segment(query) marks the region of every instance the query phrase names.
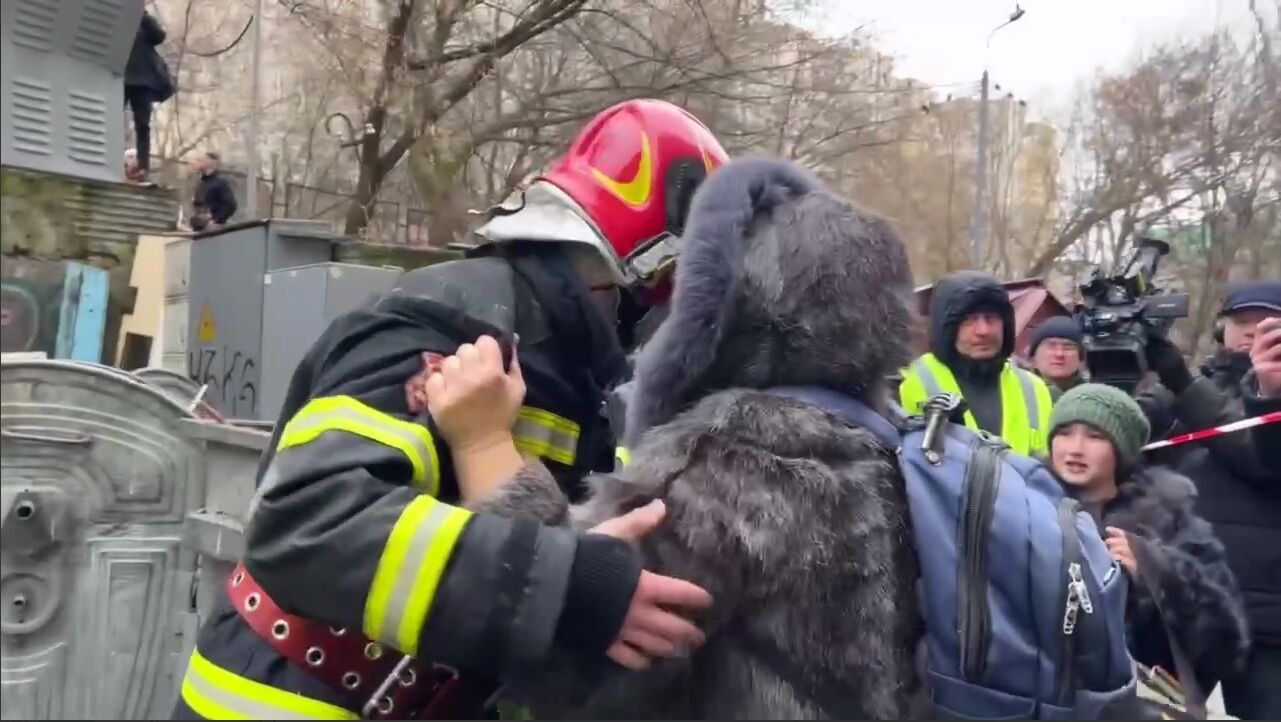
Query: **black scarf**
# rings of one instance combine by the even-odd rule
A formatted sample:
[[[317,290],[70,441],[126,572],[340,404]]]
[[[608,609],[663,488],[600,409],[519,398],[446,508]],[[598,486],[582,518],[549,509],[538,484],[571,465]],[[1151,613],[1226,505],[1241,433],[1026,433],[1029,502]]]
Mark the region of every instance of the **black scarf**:
[[[604,401],[606,392],[627,375],[627,361],[617,334],[591,300],[589,288],[557,246],[531,243],[512,248],[507,258],[518,277],[525,283],[536,300],[543,309],[552,333],[546,352],[556,358],[567,376],[566,380],[576,389],[591,396],[585,400],[598,408]]]

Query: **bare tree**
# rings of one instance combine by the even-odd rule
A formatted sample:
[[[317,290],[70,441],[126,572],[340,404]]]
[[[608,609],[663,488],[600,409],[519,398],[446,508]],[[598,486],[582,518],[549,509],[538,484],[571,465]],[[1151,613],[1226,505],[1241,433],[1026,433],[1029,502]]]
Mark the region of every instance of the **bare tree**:
[[[1147,233],[1167,236],[1175,250],[1167,279],[1192,295],[1191,319],[1179,329],[1186,348],[1197,354],[1205,347],[1221,288],[1230,278],[1268,273],[1266,261],[1279,248],[1278,213],[1281,203],[1278,187],[1281,112],[1276,101],[1278,65],[1272,50],[1278,27],[1258,14],[1257,34],[1244,46],[1217,32],[1195,42],[1166,45],[1129,72],[1100,79],[1083,102],[1075,134],[1078,163],[1065,204],[1063,220],[1053,241],[1039,251],[1029,270],[1037,275],[1058,264],[1098,260],[1115,265],[1129,252],[1136,238]]]

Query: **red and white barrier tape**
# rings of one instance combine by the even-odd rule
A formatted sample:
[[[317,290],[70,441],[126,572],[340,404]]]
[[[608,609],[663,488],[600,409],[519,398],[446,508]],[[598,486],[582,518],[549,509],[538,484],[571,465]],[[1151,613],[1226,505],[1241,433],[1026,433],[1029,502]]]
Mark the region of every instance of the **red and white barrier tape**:
[[[1149,444],[1142,449],[1144,452],[1202,440],[1263,425],[1281,422],[1281,410],[1269,413],[1217,427],[1210,428],[1179,435],[1169,439]]]

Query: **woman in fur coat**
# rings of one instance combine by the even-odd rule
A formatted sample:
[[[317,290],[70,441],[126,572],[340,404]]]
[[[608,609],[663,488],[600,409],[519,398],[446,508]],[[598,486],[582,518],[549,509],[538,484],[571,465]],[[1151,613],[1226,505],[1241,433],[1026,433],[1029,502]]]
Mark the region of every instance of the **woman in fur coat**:
[[[1140,450],[1149,435],[1149,424],[1139,405],[1121,390],[1099,384],[1086,384],[1072,388],[1056,403],[1051,420],[1051,465],[1067,490],[1097,517],[1113,556],[1129,573],[1132,581],[1127,618],[1129,649],[1137,661],[1179,674],[1172,647],[1181,648],[1202,691],[1208,694],[1220,680],[1231,675],[1245,661],[1249,639],[1242,600],[1222,547],[1211,526],[1194,512],[1195,488],[1189,479],[1165,467],[1143,465]]]
[[[635,393],[626,413],[631,462],[618,472],[591,479],[592,497],[567,515],[584,528],[661,499],[667,515],[641,543],[645,568],[693,582],[713,594],[713,608],[699,620],[707,642],[694,652],[656,660],[646,672],[588,669],[570,662],[525,684],[538,718],[796,719],[851,718],[905,719],[924,715],[928,707],[914,659],[922,633],[903,479],[893,451],[869,432],[847,426],[821,408],[765,391],[773,386],[818,385],[856,396],[872,408],[886,409],[885,378],[909,360],[911,276],[904,245],[885,221],[861,212],[824,189],[810,174],[787,162],[751,158],[726,164],[699,187],[687,224],[671,313],[638,358]],[[563,496],[540,469],[532,464],[495,494],[485,507],[554,520],[568,512]]]

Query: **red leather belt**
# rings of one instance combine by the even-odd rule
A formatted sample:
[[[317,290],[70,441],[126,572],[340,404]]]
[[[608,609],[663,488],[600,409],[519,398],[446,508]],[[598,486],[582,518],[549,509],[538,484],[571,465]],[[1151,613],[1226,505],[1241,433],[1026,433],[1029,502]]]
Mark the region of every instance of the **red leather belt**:
[[[242,564],[238,564],[228,580],[227,587],[231,601],[243,620],[279,654],[349,699],[348,707],[359,710],[366,719],[473,719],[494,691],[494,686],[476,684],[460,677],[456,671],[440,665],[426,665],[351,630],[336,628],[287,613],[280,609],[249,575]]]

